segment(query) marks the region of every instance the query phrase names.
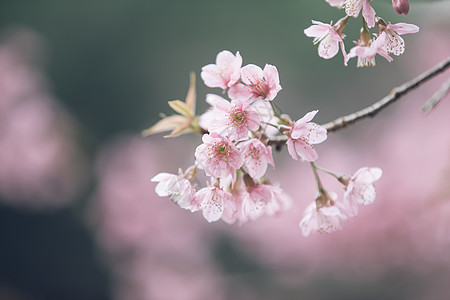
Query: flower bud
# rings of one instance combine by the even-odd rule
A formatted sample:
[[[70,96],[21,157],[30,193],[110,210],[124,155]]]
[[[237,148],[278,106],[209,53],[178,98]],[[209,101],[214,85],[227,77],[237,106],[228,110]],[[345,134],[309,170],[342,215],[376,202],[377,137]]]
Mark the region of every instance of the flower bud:
[[[402,15],[407,15],[409,11],[409,5],[408,0],[392,0],[392,4],[393,8],[397,14]]]

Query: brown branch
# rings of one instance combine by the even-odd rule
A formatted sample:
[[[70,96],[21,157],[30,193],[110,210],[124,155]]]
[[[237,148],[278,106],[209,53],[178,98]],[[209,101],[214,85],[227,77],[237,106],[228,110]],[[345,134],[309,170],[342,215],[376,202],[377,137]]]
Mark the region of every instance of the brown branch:
[[[445,82],[443,83],[441,87],[425,104],[422,109],[423,113],[427,113],[433,109],[447,94],[450,90],[450,78]]]
[[[450,56],[443,61],[409,81],[393,89],[388,95],[369,106],[356,112],[350,114],[336,119],[332,121],[322,125],[329,132],[337,131],[364,118],[374,116],[383,109],[396,101],[407,93],[450,67]],[[287,141],[287,136],[278,136],[271,138],[269,143],[279,145]]]

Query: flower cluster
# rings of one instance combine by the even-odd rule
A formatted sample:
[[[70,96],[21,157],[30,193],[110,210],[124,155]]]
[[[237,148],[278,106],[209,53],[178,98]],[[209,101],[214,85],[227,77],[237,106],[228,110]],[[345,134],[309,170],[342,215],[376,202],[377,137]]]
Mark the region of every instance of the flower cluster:
[[[201,211],[207,221],[212,222],[221,219],[228,223],[244,223],[249,220],[254,220],[264,215],[273,215],[290,207],[291,201],[279,186],[271,185],[265,177],[268,165],[274,166],[271,147],[268,143],[267,127],[266,123],[274,118],[267,106],[276,96],[281,89],[277,67],[268,64],[262,69],[256,65],[250,64],[242,67],[242,58],[238,51],[235,55],[228,51],[222,51],[217,55],[216,64],[209,64],[202,68],[201,77],[207,87],[217,87],[228,93],[230,100],[214,94],[208,94],[205,99],[212,107],[198,118],[193,116],[194,108],[189,106],[189,113],[184,112],[184,117],[191,116],[190,123],[184,127],[203,132],[202,143],[195,150],[195,164],[184,173],[180,170],[179,175],[160,173],[151,180],[159,183],[155,189],[159,196],[167,196],[182,208],[192,211]],[[194,183],[198,169],[204,170],[205,175],[211,178],[205,187],[198,189]],[[165,118],[144,133],[152,133],[167,130],[162,124]],[[171,107],[178,112],[173,106],[173,102],[183,107],[188,106],[180,102],[170,101]],[[191,90],[187,95],[196,95]],[[167,118],[175,119],[176,115]],[[192,104],[196,100],[189,99]]]
[[[307,236],[312,232],[324,233],[329,233],[341,228],[340,222],[349,218],[356,216],[358,212],[358,205],[368,205],[374,202],[376,194],[374,185],[373,183],[381,178],[382,173],[381,169],[364,167],[359,169],[352,177],[337,174],[328,170],[313,166],[314,173],[320,170],[333,176],[343,185],[345,191],[342,199],[338,199],[335,193],[327,193],[317,176],[318,184],[318,194],[315,200],[305,210],[303,219],[300,222],[300,226],[304,235]]]
[[[340,46],[344,59],[345,66],[353,56],[358,58],[357,67],[374,66],[376,53],[390,62],[393,60],[390,54],[398,56],[405,51],[405,44],[403,39],[400,35],[411,33],[415,33],[419,31],[419,27],[415,25],[406,23],[388,24],[381,18],[376,15],[375,11],[370,4],[371,0],[325,0],[332,6],[344,9],[346,15],[335,24],[327,24],[317,21],[312,21],[313,25],[303,31],[307,37],[314,37],[314,44],[319,43],[318,48],[319,56],[328,59],[334,57],[338,52]],[[349,17],[357,17],[361,11],[363,23],[360,33],[360,39],[354,42],[356,45],[347,53],[345,49],[344,42],[345,35],[343,31],[348,21]],[[399,15],[408,13],[409,9],[409,4],[407,0],[393,0],[392,3],[394,9]],[[377,27],[379,33],[374,33],[373,39],[370,34],[369,28]]]
[[[145,135],[175,129],[168,137],[187,132],[203,133],[202,142],[195,150],[195,163],[184,172],[180,170],[178,174],[160,173],[151,179],[157,183],[156,192],[160,197],[168,197],[182,208],[193,212],[200,211],[208,222],[222,220],[228,224],[236,223],[240,224],[255,220],[264,215],[269,216],[275,215],[291,207],[292,202],[288,195],[278,186],[272,185],[266,177],[268,166],[275,167],[271,144],[277,139],[285,142],[288,152],[293,159],[311,163],[316,179],[319,195],[314,202],[308,207],[300,224],[306,236],[311,232],[330,232],[339,228],[339,220],[357,215],[357,204],[367,204],[373,202],[375,195],[373,184],[381,175],[381,169],[362,169],[350,178],[315,166],[319,156],[314,146],[327,140],[327,129],[311,121],[319,111],[316,110],[309,112],[295,122],[288,115],[282,114],[275,108],[274,99],[281,89],[277,67],[268,64],[262,69],[256,65],[250,64],[242,67],[242,58],[239,52],[235,54],[225,50],[217,54],[216,63],[202,67],[201,77],[207,87],[222,89],[222,94],[228,94],[229,100],[215,94],[207,94],[206,101],[211,107],[199,116],[195,116],[195,77],[191,76],[191,83],[185,103],[179,100],[169,101],[169,105],[180,114],[166,117],[144,132]],[[345,187],[346,191],[342,201],[337,201],[335,197],[328,194],[322,186],[317,172],[318,170],[335,176]],[[209,179],[203,187],[198,187],[198,173],[201,169]],[[170,123],[179,117],[183,126],[178,131],[176,122]]]

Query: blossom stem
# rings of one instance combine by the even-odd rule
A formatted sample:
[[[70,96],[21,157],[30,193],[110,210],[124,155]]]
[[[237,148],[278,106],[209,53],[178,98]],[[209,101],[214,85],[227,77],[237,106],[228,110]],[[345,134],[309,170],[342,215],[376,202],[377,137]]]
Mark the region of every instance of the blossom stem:
[[[276,109],[275,105],[273,101],[270,101],[271,106],[273,111],[274,116],[280,118],[281,118],[281,116],[277,111],[277,107]]]
[[[317,170],[318,168],[314,162],[312,162],[310,163],[316,180],[319,193],[322,195],[326,192],[325,191],[323,187],[319,176]]]
[[[316,169],[320,171],[330,175],[338,179],[343,176],[341,175],[336,173],[330,170],[320,167],[316,165]]]

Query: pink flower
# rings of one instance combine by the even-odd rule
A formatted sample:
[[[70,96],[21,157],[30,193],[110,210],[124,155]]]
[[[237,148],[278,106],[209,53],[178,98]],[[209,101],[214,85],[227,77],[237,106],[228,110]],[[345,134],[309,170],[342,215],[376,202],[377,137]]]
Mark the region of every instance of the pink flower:
[[[231,87],[230,88],[228,94],[230,98],[242,100],[255,99],[273,100],[281,89],[278,72],[276,67],[272,65],[266,64],[263,71],[259,66],[251,64],[244,66],[241,70],[241,79],[244,84],[237,84]]]
[[[239,146],[244,156],[244,167],[250,176],[254,178],[259,178],[263,176],[266,172],[268,164],[271,164],[274,168],[274,163],[272,153],[272,148],[266,145],[258,139],[255,138],[248,141],[241,143]]]
[[[159,182],[155,188],[155,192],[161,197],[167,197],[182,208],[193,211],[196,210],[194,203],[194,198],[195,190],[191,182],[182,175],[183,174],[177,175],[166,173],[159,173],[150,180],[153,182]]]
[[[299,224],[303,234],[306,238],[311,232],[320,233],[330,233],[335,231],[341,229],[340,222],[341,220],[345,220],[346,216],[342,214],[338,207],[333,205],[329,206],[325,206],[317,207],[316,201],[314,201],[304,210],[304,215]],[[335,198],[335,195],[331,197]]]
[[[413,24],[401,23],[395,24],[389,24],[385,27],[384,27],[383,31],[386,35],[385,40],[385,46],[388,53],[391,53],[397,56],[404,53],[405,49],[405,45],[404,40],[399,36],[404,34],[415,33],[419,31],[419,27]]]
[[[358,170],[350,179],[346,178],[342,179],[345,186],[346,184],[346,189],[344,195],[344,200],[352,209],[354,215],[358,212],[357,204],[364,205],[368,205],[374,202],[376,195],[375,187],[373,183],[382,177],[382,170],[378,168],[373,168],[363,167]]]
[[[316,110],[308,113],[305,116],[294,123],[291,128],[288,136],[287,145],[288,151],[292,158],[296,160],[300,157],[303,160],[311,162],[318,159],[318,154],[314,149],[312,145],[314,144],[318,144],[326,140],[327,136],[327,132],[325,128],[315,123],[309,123],[310,119],[311,121],[318,111]]]
[[[270,200],[266,205],[265,211],[266,215],[270,216],[277,215],[282,211],[286,211],[292,207],[292,201],[288,194],[284,192],[284,190],[277,186],[271,185],[264,185],[271,191],[272,195],[272,196]]]
[[[201,76],[206,86],[211,87],[219,87],[224,90],[232,86],[238,82],[240,78],[240,71],[242,63],[242,58],[238,51],[235,56],[229,51],[225,50],[219,53],[216,58],[216,64],[211,64],[207,65],[202,68]]]
[[[326,0],[327,3],[331,5],[330,6],[341,8],[345,1],[346,0]]]
[[[397,14],[402,15],[407,15],[409,11],[409,4],[407,0],[392,0],[392,4],[393,8]]]
[[[345,7],[345,11],[348,16],[357,17],[362,8],[362,14],[369,28],[370,28],[374,27],[375,23],[374,18],[375,20],[375,12],[373,8],[371,7],[369,3],[372,0],[346,0],[344,5]]]
[[[247,186],[248,191],[243,193],[240,215],[240,222],[242,223],[251,220],[255,220],[265,215],[270,216],[276,215],[281,211],[288,210],[291,206],[292,202],[288,195],[279,187],[267,184],[253,183],[253,186],[249,187]]]
[[[220,187],[214,186],[204,188],[198,191],[195,195],[196,200],[199,206],[202,211],[204,218],[209,222],[213,222],[219,220],[227,209],[226,207],[233,204],[233,197],[230,193],[223,190]]]
[[[224,137],[216,133],[204,134],[202,138],[203,143],[196,148],[195,154],[197,167],[204,170],[207,176],[213,176],[217,178],[224,179],[231,175],[232,181],[234,182],[236,178],[236,170],[243,166],[243,158],[238,148],[226,137]]]
[[[386,48],[386,35],[384,32],[378,36],[374,41],[369,40],[369,42],[365,43],[360,40],[356,45],[356,46],[352,48],[348,54],[347,59],[346,66],[348,61],[348,60],[354,57],[358,56],[357,67],[371,66],[375,66],[375,58],[376,54],[380,55],[390,62],[393,60],[389,55]]]
[[[250,189],[246,194],[245,192],[242,202],[242,212],[243,220],[255,220],[265,214],[266,210],[266,206],[272,198],[272,194],[270,190],[267,185],[259,184],[254,187]]]
[[[340,44],[341,50],[344,56],[344,60],[346,58],[346,54],[344,46],[343,39],[344,35],[336,31],[335,27],[318,21],[313,20],[312,23],[315,24],[304,30],[305,35],[309,37],[314,37],[314,44],[319,43],[318,50],[319,56],[326,59],[329,59],[333,57],[338,53]]]
[[[213,115],[214,119],[210,124],[208,128],[209,132],[215,132],[226,136],[232,140],[238,140],[248,138],[248,130],[255,131],[260,127],[260,121],[258,113],[248,103],[237,100],[230,102],[217,95],[209,94],[207,96],[208,102],[214,105]]]

